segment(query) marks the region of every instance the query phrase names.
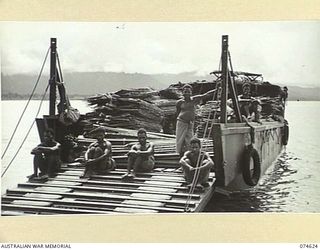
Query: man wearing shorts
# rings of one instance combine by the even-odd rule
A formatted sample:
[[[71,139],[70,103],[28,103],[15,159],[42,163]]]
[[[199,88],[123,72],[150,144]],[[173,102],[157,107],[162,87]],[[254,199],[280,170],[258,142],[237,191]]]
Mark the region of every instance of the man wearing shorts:
[[[85,160],[84,164],[85,168],[84,174],[80,178],[87,178],[94,174],[104,174],[109,172],[115,168],[115,162],[112,158],[112,146],[109,141],[105,139],[105,131],[104,127],[99,127],[89,133],[96,135],[95,136],[97,141],[89,145],[89,146],[85,154]]]
[[[154,146],[152,142],[148,142],[147,139],[147,133],[145,129],[142,128],[137,131],[138,142],[132,146],[130,151],[128,153],[128,161],[127,170],[128,172],[121,178],[124,180],[128,180],[133,179],[136,175],[136,173],[149,172],[153,170],[155,164],[154,151]]]

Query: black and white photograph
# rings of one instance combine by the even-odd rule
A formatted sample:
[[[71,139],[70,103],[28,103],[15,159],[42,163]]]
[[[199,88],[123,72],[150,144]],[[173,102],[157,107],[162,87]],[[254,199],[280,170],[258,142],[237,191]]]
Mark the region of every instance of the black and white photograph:
[[[1,131],[2,137],[1,216],[55,215],[105,215],[178,213],[320,213],[320,161],[318,152],[320,103],[320,73],[318,69],[320,54],[320,21],[253,21],[247,22],[0,22],[1,62]]]

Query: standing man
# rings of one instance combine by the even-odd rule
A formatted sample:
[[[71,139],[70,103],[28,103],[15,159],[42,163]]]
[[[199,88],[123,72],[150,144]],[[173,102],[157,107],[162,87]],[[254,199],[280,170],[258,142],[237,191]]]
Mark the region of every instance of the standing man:
[[[94,174],[102,174],[107,173],[115,168],[115,162],[112,158],[112,146],[109,141],[105,139],[105,127],[99,127],[90,132],[90,134],[95,134],[97,141],[89,145],[89,146],[85,154],[85,160],[84,164],[85,168],[84,174],[80,178],[87,178]]]
[[[207,98],[217,90],[211,90],[204,94],[192,96],[192,89],[191,85],[187,84],[183,86],[182,91],[183,98],[177,101],[176,106],[176,114],[177,118],[176,131],[176,150],[180,155],[181,158],[186,150],[187,151],[190,145],[190,141],[194,134],[194,130],[195,110],[197,105],[205,98]]]
[[[184,174],[185,179],[188,184],[192,184],[196,185],[199,184],[203,187],[208,187],[208,181],[209,175],[211,168],[213,168],[214,164],[211,158],[207,152],[201,150],[201,141],[197,138],[192,138],[190,142],[191,146],[191,150],[186,152],[180,161],[180,165],[182,166]],[[196,172],[198,176],[197,181],[195,176]]]
[[[128,162],[127,171],[129,172],[122,176],[123,181],[124,180],[129,180],[133,179],[136,175],[136,173],[147,172],[151,172],[153,169],[155,164],[154,151],[154,145],[152,142],[148,142],[147,139],[147,133],[145,129],[142,128],[137,131],[138,142],[132,146],[130,151],[128,153]]]
[[[43,142],[33,149],[30,153],[34,155],[33,167],[34,171],[32,175],[28,176],[30,180],[39,178],[42,179],[46,179],[49,177],[53,177],[55,173],[59,170],[61,165],[60,156],[60,144],[54,140],[54,134],[53,130],[49,128],[44,133],[44,138]],[[40,171],[39,176],[38,175],[38,170]]]

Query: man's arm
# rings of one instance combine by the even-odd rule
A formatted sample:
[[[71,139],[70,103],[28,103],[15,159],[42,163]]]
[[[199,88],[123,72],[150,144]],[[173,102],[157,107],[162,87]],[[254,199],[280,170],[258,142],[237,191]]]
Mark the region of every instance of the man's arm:
[[[47,146],[39,146],[34,149],[40,150],[46,152],[52,151],[51,152],[58,150],[59,148],[60,150],[60,143],[56,142],[56,143],[55,145],[51,147]]]
[[[203,94],[193,96],[192,98],[195,102],[199,102],[204,99],[207,98],[208,98],[213,95],[216,91],[216,89],[212,89],[214,90],[211,90]]]
[[[35,153],[39,152],[39,147],[41,147],[41,144],[38,145],[34,148],[31,150],[31,154],[37,154]]]
[[[138,149],[137,150],[137,146],[135,143],[131,148],[129,152],[127,153],[128,155],[132,154],[136,154]]]
[[[150,145],[148,149],[145,151],[143,151],[137,150],[137,154],[143,155],[144,156],[148,156],[153,154],[154,152],[154,144],[151,142],[149,142],[149,146]]]
[[[194,169],[191,165],[186,162],[187,158],[188,160],[187,156],[187,153],[189,152],[185,152],[184,156],[180,159],[179,163],[181,164],[183,168],[189,168],[190,170]]]
[[[213,161],[207,152],[205,152],[205,159],[203,160],[206,160],[206,163],[202,164],[199,168],[200,169],[206,169],[206,168],[210,169],[214,166],[214,162]]]
[[[94,147],[92,146],[96,143],[94,142],[90,144],[87,149],[84,156],[85,161],[88,161],[89,159],[88,155],[91,148],[92,147]]]
[[[94,159],[90,159],[91,164],[92,163],[99,162],[100,160],[104,160],[105,159],[109,156],[111,151],[111,147],[112,147],[110,142],[107,141],[107,143],[106,141],[107,145],[103,155],[99,156],[99,157]]]

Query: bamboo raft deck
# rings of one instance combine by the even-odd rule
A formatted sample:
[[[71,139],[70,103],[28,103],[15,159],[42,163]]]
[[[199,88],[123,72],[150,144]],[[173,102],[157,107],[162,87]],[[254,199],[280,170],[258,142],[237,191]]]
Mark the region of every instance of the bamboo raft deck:
[[[113,157],[117,164],[117,169],[104,175],[94,175],[87,179],[80,179],[84,169],[79,163],[62,164],[61,170],[54,178],[50,178],[44,182],[31,182],[19,183],[17,188],[9,189],[2,197],[2,215],[34,215],[39,214],[43,215],[64,214],[112,214],[135,213],[178,213],[185,212],[187,207],[190,212],[202,211],[212,196],[214,190],[215,174],[210,172],[209,187],[202,189],[196,189],[191,195],[178,164],[179,157],[174,151],[174,141],[172,137],[165,138],[157,135],[153,138],[149,136],[149,141],[155,141],[155,155],[156,163],[154,171],[150,173],[139,173],[133,181],[127,182],[122,181],[121,177],[126,171],[127,153],[129,149],[125,143],[136,141],[127,134],[114,136],[108,134],[108,138],[113,144]],[[80,142],[87,145],[93,141],[89,138],[79,138]],[[204,142],[209,144],[208,152],[212,152],[212,142]]]

